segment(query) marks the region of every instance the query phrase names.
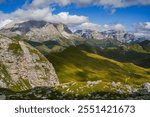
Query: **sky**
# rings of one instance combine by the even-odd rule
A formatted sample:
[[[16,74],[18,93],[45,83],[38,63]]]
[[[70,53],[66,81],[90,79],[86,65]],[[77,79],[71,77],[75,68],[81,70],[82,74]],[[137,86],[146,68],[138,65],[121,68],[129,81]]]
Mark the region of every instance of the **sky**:
[[[63,23],[67,25],[71,28],[74,29],[91,29],[100,31],[113,29],[116,30],[120,30],[133,31],[138,35],[144,35],[149,34],[150,30],[150,0],[0,0],[0,28],[1,28],[7,24],[14,21],[31,20],[43,20],[54,23]]]

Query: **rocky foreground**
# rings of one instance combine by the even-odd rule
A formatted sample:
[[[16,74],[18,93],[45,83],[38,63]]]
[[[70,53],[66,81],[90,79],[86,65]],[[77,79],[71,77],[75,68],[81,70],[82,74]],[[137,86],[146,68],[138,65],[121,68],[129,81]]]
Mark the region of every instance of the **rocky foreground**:
[[[137,88],[132,87],[128,85],[121,85],[118,81],[118,83],[113,82],[106,87],[110,88],[111,86],[112,91],[110,92],[92,92],[86,95],[80,93],[83,92],[84,92],[85,89],[95,87],[93,86],[99,84],[100,81],[90,82],[90,80],[87,84],[86,88],[84,87],[80,87],[76,89],[76,91],[70,88],[72,87],[69,86],[75,86],[78,84],[76,83],[71,82],[69,83],[60,85],[60,86],[54,88],[46,87],[38,87],[31,90],[26,91],[22,92],[14,92],[7,89],[0,89],[0,100],[22,100],[48,100],[46,99],[55,100],[65,100],[70,99],[77,100],[108,100],[106,99],[113,100],[149,100],[150,98],[150,83],[145,83],[139,87]],[[105,88],[104,86],[103,88]],[[79,92],[76,92],[77,91]]]
[[[31,89],[31,88],[43,86],[50,87],[48,86],[52,87],[58,85],[59,83],[55,70],[50,62],[37,50],[25,42],[24,41],[20,41],[15,39],[11,39],[5,36],[1,36],[0,34],[0,87],[10,89],[14,91],[22,91]]]

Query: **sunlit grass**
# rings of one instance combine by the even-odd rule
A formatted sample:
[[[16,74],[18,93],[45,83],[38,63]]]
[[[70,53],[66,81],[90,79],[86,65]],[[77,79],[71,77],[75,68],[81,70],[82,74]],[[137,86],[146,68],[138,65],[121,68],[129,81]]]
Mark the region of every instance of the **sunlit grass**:
[[[59,79],[61,83],[74,82],[83,82],[92,81],[101,80],[106,83],[110,83],[114,81],[116,82],[120,82],[124,84],[135,85],[139,85],[145,82],[150,82],[150,73],[149,75],[150,69],[143,68],[135,65],[132,63],[124,63],[120,62],[110,59],[104,57],[97,54],[90,53],[79,49],[74,47],[70,47],[61,53],[55,54],[50,55],[49,58],[50,62],[52,62],[55,68]]]

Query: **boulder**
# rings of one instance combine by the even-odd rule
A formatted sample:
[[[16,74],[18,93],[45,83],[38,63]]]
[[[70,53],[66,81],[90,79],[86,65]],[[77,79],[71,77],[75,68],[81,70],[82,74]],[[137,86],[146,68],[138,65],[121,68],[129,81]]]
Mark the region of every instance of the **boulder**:
[[[59,84],[59,82],[53,66],[40,52],[27,43],[26,42],[8,38],[9,37],[1,36],[0,37],[0,87],[3,88],[7,88],[16,91],[22,91],[30,89],[36,87],[53,87]]]

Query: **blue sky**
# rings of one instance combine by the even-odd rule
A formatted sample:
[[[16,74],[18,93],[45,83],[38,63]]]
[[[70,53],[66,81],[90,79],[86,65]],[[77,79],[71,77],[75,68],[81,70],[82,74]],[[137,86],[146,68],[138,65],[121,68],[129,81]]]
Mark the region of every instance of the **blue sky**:
[[[57,7],[54,13],[58,14],[57,13],[65,11],[68,12],[68,11],[72,14],[83,15],[89,17],[90,21],[97,23],[103,24],[108,23],[124,23],[131,24],[141,22],[148,22],[150,19],[150,6],[135,6],[124,8],[120,8],[116,9],[116,10],[112,15],[111,10],[102,8],[104,7],[98,6],[90,6],[82,7],[78,7],[75,5],[68,5],[70,6],[62,7]]]
[[[2,17],[6,17],[6,19],[9,19],[9,15],[10,15],[10,19],[15,19],[15,17],[19,17],[18,19],[22,17],[31,19],[30,18],[26,16],[26,17],[22,14],[24,16],[21,16],[19,11],[18,13],[18,9],[19,9],[23,10],[21,11],[22,13],[26,13],[30,12],[29,15],[33,12],[34,14],[34,10],[41,9],[43,9],[49,7],[50,16],[49,14],[48,17],[52,16],[53,17],[54,15],[54,18],[49,18],[51,22],[55,20],[53,19],[57,19],[58,14],[62,15],[60,19],[60,21],[62,17],[63,20],[62,23],[70,24],[73,22],[69,22],[70,19],[74,20],[72,16],[76,15],[76,19],[78,18],[83,21],[76,23],[77,25],[84,23],[84,19],[86,23],[87,22],[100,25],[104,25],[106,24],[110,25],[121,24],[125,26],[128,30],[132,30],[133,26],[140,23],[143,23],[143,27],[145,22],[150,22],[150,0],[134,0],[134,2],[127,2],[130,0],[125,0],[123,1],[127,1],[123,3],[118,0],[114,0],[114,2],[110,2],[113,0],[106,0],[103,2],[101,2],[105,0],[99,0],[100,2],[96,3],[97,0],[87,0],[91,2],[77,0],[79,2],[71,2],[68,0],[56,0],[59,2],[55,2],[54,0],[45,0],[46,2],[47,1],[47,4],[43,2],[44,0],[4,0],[0,0],[0,10],[1,14],[0,16],[2,20]],[[66,12],[70,13],[65,15],[67,15],[68,21],[64,21],[63,17],[64,15],[60,13],[65,13],[63,12],[68,13]],[[40,19],[45,18],[40,14],[42,18]],[[84,16],[82,18],[82,20],[80,16]],[[44,14],[46,11],[44,12],[43,10]],[[41,2],[43,3],[38,3]]]

